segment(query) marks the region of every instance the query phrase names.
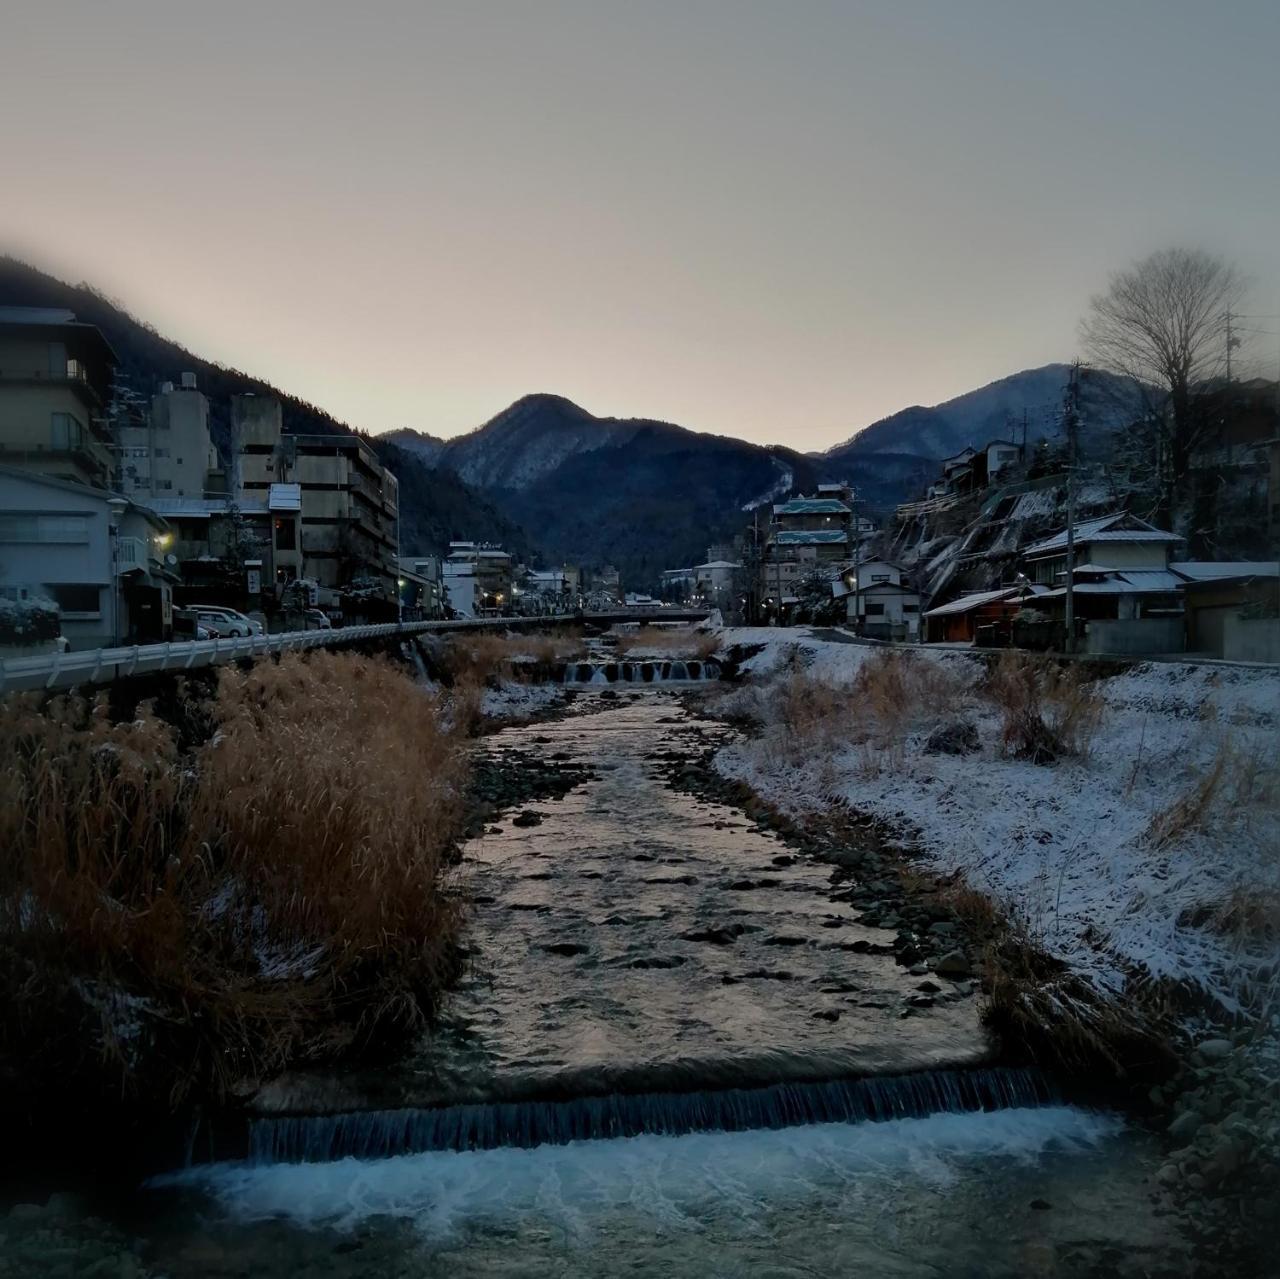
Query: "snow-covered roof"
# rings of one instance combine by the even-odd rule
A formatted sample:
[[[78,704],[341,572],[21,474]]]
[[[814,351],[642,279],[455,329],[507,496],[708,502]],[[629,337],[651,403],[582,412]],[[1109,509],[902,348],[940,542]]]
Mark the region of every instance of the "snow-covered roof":
[[[967,612],[989,603],[993,603],[1010,598],[1020,593],[1023,588],[1017,587],[1010,587],[997,590],[970,594],[961,597],[951,602],[926,611],[925,616],[940,616]]]
[[[1169,568],[1184,577],[1194,581],[1208,581],[1249,577],[1280,577],[1280,562],[1234,562],[1176,561],[1170,563]]]
[[[1117,512],[1111,514],[1077,522],[1074,526],[1074,539],[1077,544],[1113,541],[1178,542],[1185,540],[1176,535],[1162,530],[1126,512]],[[1024,555],[1031,557],[1066,549],[1068,531],[1064,529],[1052,536],[1026,548]]]
[[[697,565],[695,569],[738,569],[742,567],[739,563],[722,560],[715,560]]]
[[[269,489],[267,506],[270,511],[301,512],[301,483],[272,483]]]
[[[843,544],[847,542],[847,534],[842,530],[795,530],[778,532],[772,540],[779,545],[822,545]]]
[[[834,498],[797,498],[784,503],[774,505],[773,510],[774,514],[783,516],[815,514],[838,514],[845,515],[850,513],[850,508],[843,502]]]

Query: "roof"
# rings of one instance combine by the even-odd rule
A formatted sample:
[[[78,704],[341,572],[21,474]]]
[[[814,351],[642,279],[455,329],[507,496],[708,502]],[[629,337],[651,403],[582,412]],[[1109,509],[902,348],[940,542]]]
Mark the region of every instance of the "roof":
[[[965,595],[951,602],[926,611],[925,616],[939,616],[969,612],[984,605],[1005,600],[1022,593],[1023,587],[1008,587],[1002,589]]]
[[[107,503],[113,500],[123,501],[126,509],[133,509],[149,519],[159,528],[167,527],[164,517],[149,504],[145,504],[116,491],[93,487],[74,481],[66,480],[29,469],[0,465],[0,475],[54,489],[96,502]]]
[[[799,498],[773,506],[774,515],[835,514],[850,514],[850,508],[843,502],[834,498]]]
[[[874,592],[888,592],[915,595],[919,593],[914,588],[905,584],[888,581],[870,583],[866,586],[858,588],[858,594],[864,594]]]
[[[41,329],[58,328],[90,345],[97,347],[97,353],[113,363],[118,363],[118,357],[108,341],[97,326],[78,320],[73,311],[60,308],[45,308],[14,306],[0,307],[0,324],[10,329],[36,330],[37,335]]]
[[[1169,568],[1184,577],[1197,582],[1214,581],[1247,577],[1280,577],[1280,562],[1225,562],[1184,561],[1170,563]]]
[[[742,567],[739,563],[722,560],[715,560],[700,564],[694,567],[697,569],[738,569]]]
[[[1079,544],[1109,541],[1182,542],[1183,538],[1160,529],[1127,512],[1117,512],[1078,522],[1074,525],[1074,541]],[[1066,549],[1068,531],[1064,529],[1052,536],[1026,548],[1023,555],[1030,557]]]
[[[835,529],[833,530],[795,530],[779,532],[772,539],[776,545],[821,545],[846,544],[849,538],[844,530]]]
[[[297,512],[301,511],[301,483],[272,483],[269,488],[267,508],[271,511]]]

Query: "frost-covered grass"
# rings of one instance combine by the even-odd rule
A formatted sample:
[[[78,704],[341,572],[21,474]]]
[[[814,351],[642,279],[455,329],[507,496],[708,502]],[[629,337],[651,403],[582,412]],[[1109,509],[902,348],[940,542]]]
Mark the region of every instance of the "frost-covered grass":
[[[995,899],[1041,949],[1062,960],[1108,998],[1156,978],[1178,983],[1231,1011],[1258,1008],[1267,999],[1276,944],[1276,899],[1280,891],[1280,672],[1179,663],[1142,665],[1086,688],[1043,685],[1040,708],[1050,726],[1059,726],[1074,697],[1074,739],[1051,765],[1018,758],[1009,741],[1009,705],[977,658],[954,652],[913,651],[902,655],[897,702],[883,703],[885,650],[817,641],[802,631],[728,631],[725,642],[765,643],[765,649],[746,664],[754,679],[721,699],[720,712],[755,720],[759,730],[721,753],[716,766],[728,777],[743,780],[785,810],[813,813],[839,800],[900,825],[923,861]],[[932,729],[959,717],[977,731],[978,750],[958,755],[929,753],[924,746]],[[809,723],[795,709],[808,698]]]
[[[386,661],[320,652],[220,673],[212,702],[169,705],[164,719],[146,704],[123,722],[113,721],[106,699],[13,697],[0,702],[0,1054],[7,1077],[36,1090],[44,1079],[156,1101],[224,1094],[297,1061],[353,1054],[422,1025],[455,965],[460,909],[446,882],[447,852],[461,824],[468,755],[442,718],[437,701]]]
[[[673,627],[653,626],[642,626],[635,629],[616,629],[616,650],[619,656],[634,659],[658,659],[703,660],[713,655],[720,646],[719,632],[711,628],[688,626]]]

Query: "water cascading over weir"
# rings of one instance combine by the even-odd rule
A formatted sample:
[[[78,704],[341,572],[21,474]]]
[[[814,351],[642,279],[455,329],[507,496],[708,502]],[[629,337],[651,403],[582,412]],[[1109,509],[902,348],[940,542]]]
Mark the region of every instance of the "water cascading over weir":
[[[703,1132],[740,1132],[842,1122],[875,1121],[1045,1105],[1057,1099],[1054,1089],[1040,1072],[1025,1068],[993,1067],[962,1070],[923,1071],[907,1075],[678,1093],[647,1093],[541,1101],[504,1102],[396,1110],[359,1111],[330,1115],[268,1117],[251,1121],[248,1156],[255,1163],[323,1162],[349,1157],[365,1159],[431,1151],[468,1151],[634,1137],[644,1134],[672,1136]]]
[[[613,683],[644,684],[683,682],[694,682],[720,679],[721,667],[715,660],[654,660],[595,662],[583,661],[566,664],[562,678],[565,684],[600,685]]]

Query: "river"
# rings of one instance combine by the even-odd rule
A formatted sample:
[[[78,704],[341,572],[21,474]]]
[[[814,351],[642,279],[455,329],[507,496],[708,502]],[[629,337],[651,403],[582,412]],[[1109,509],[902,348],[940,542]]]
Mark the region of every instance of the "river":
[[[1156,1155],[1146,1135],[1119,1117],[1056,1101],[1048,1081],[994,1064],[971,983],[910,974],[836,893],[831,866],[795,851],[733,809],[673,789],[663,777],[667,754],[728,730],[686,712],[664,691],[648,689],[605,702],[585,698],[568,718],[495,733],[482,748],[492,753],[530,751],[592,769],[589,778],[563,798],[526,805],[540,815],[516,826],[505,815],[466,848],[461,874],[474,903],[471,965],[437,1034],[393,1069],[285,1078],[262,1096],[251,1161],[205,1165],[156,1181],[127,1225],[148,1268],[170,1276],[399,1275],[1024,1275],[1176,1273],[1181,1250],[1152,1182]]]

